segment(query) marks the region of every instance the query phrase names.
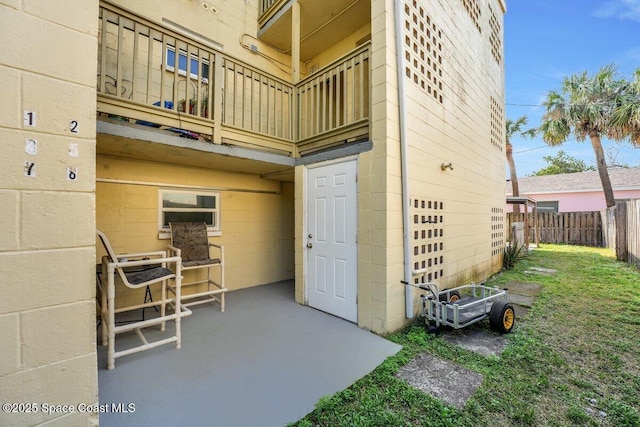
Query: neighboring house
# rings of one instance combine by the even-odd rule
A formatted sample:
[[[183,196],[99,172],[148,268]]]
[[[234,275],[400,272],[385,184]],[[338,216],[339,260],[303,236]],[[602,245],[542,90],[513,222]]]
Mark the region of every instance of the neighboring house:
[[[606,204],[599,173],[595,171],[584,171],[586,172],[524,177],[518,178],[520,196],[536,199],[539,212],[567,212],[598,211],[606,209]],[[623,201],[640,198],[640,168],[618,168],[608,170],[616,201]],[[508,197],[512,195],[512,189],[511,182],[507,180],[506,193]]]
[[[0,116],[5,152],[0,191],[4,219],[0,236],[0,271],[2,275],[0,374],[2,402],[96,402],[97,386],[95,311],[95,267],[104,252],[95,243],[95,228],[107,234],[118,253],[167,248],[167,222],[195,217],[208,222],[211,242],[225,245],[225,282],[230,291],[295,278],[295,301],[337,315],[379,334],[401,329],[420,308],[419,292],[400,281],[436,281],[442,288],[485,279],[501,269],[504,240],[504,121],[503,0],[410,0],[390,1],[317,0],[173,1],[142,0],[25,2],[9,0],[0,5],[3,47],[0,57],[3,99]],[[65,415],[71,424],[86,425],[95,413],[45,415],[41,412],[22,415],[17,424],[35,424]],[[119,291],[117,298],[141,302],[142,294]],[[16,424],[13,414],[0,414],[0,425]],[[234,306],[232,292],[227,297],[227,308]]]

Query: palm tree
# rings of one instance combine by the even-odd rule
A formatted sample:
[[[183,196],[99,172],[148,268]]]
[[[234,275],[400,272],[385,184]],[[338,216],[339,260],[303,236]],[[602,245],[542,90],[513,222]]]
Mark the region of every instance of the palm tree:
[[[595,75],[590,76],[585,72],[563,78],[562,93],[550,90],[544,103],[546,111],[542,118],[541,130],[545,142],[552,146],[559,146],[568,139],[572,131],[577,141],[582,142],[589,136],[595,155],[597,167],[605,196],[606,206],[610,207],[615,205],[614,195],[609,177],[604,153],[601,141],[601,136],[619,139],[623,132],[620,128],[614,128],[611,123],[613,113],[615,105],[628,88],[628,84],[625,80],[618,78],[614,66],[610,65],[602,68]]]
[[[634,72],[634,80],[628,84],[626,91],[619,96],[611,119],[612,135],[616,140],[621,140],[628,137],[633,145],[640,146],[640,67]]]
[[[522,127],[526,125],[528,121],[528,117],[524,115],[515,120],[507,119],[505,122],[506,133],[505,131],[506,139],[506,155],[510,172],[510,177],[512,188],[512,197],[519,197],[519,192],[518,181],[515,163],[513,157],[513,147],[511,143],[512,137],[517,134],[525,138],[534,136],[536,131],[535,129],[530,129],[526,131],[522,131]],[[520,211],[520,206],[516,204],[514,207],[514,212],[519,213]]]

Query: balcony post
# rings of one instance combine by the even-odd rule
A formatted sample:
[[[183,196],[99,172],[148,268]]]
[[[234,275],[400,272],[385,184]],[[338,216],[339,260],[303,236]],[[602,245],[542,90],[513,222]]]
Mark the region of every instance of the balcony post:
[[[300,81],[300,6],[297,0],[294,0],[291,10],[292,10],[292,22],[291,45],[291,58],[292,80],[295,87]],[[292,138],[294,141],[298,140],[299,134],[299,92],[297,88],[294,91],[292,122],[293,124],[293,133]]]
[[[212,141],[215,144],[222,144],[222,121],[223,99],[223,91],[224,73],[225,73],[222,55],[216,52],[215,56],[214,67],[213,71],[214,77],[212,98],[212,102],[211,106],[212,110],[212,118],[214,122]]]
[[[297,0],[292,3],[292,29],[291,50],[292,54],[291,58],[292,64],[291,66],[292,70],[292,77],[294,86],[300,81],[300,48],[300,6]]]

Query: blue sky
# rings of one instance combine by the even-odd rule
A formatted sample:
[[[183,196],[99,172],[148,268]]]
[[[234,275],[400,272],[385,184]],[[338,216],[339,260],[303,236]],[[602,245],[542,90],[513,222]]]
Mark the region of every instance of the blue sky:
[[[615,64],[621,75],[630,78],[634,70],[640,66],[640,0],[507,0],[507,11],[505,18],[506,117],[514,120],[523,115],[528,115],[530,127],[538,127],[545,108],[539,106],[550,89],[560,90],[563,77],[584,71],[591,74],[608,64]],[[531,139],[513,138],[514,156],[518,176],[526,176],[546,166],[543,156],[554,156],[560,149],[590,165],[595,165],[593,150],[588,139],[583,142],[568,141],[561,147],[547,147],[541,136]],[[640,148],[632,148],[630,143],[619,143],[603,140],[605,152],[611,150],[618,153],[616,159],[631,166],[640,166]]]

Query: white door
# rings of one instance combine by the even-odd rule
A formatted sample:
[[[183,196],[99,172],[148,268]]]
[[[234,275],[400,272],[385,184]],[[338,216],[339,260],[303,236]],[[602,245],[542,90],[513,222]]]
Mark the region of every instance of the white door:
[[[310,306],[353,322],[357,322],[357,217],[356,160],[308,168],[307,173],[307,221],[306,234],[308,302]]]

